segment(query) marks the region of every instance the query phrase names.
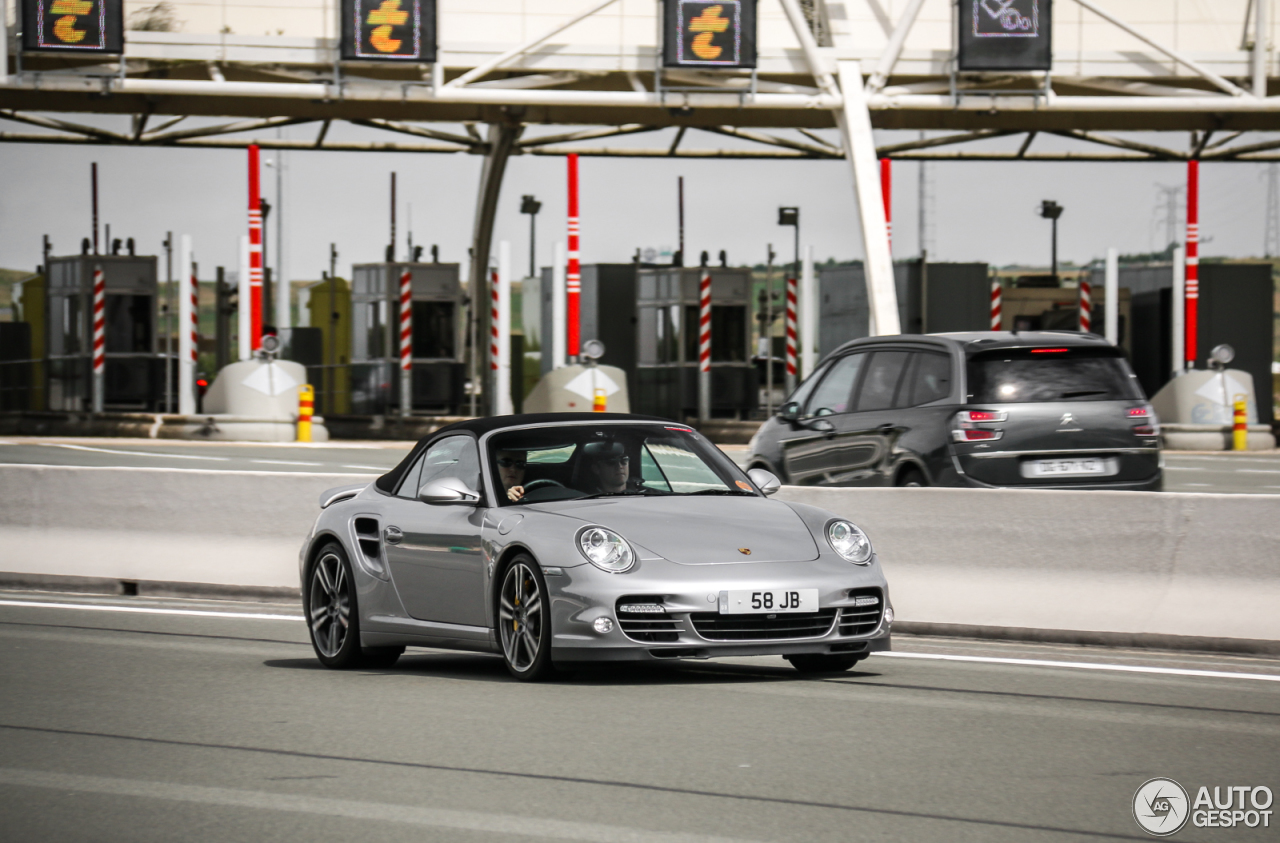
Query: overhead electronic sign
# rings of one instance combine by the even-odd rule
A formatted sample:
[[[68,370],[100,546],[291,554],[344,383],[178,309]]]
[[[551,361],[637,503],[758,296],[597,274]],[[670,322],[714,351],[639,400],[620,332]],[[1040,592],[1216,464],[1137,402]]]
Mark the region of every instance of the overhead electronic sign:
[[[756,64],[756,0],[664,0],[663,64],[667,67],[722,68],[754,68]]]
[[[1050,70],[1052,60],[1051,37],[1051,0],[960,0],[958,69],[962,71],[1006,70]]]
[[[28,52],[66,52],[92,54],[118,54],[123,52],[123,0],[23,0],[23,51]]]
[[[416,63],[435,63],[437,54],[436,31],[436,0],[341,0],[341,57],[345,60],[380,61],[398,61]]]

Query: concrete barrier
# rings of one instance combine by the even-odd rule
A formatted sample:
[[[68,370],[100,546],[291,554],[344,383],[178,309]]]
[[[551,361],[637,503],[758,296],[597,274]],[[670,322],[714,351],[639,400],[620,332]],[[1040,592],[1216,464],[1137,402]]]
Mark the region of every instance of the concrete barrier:
[[[870,535],[886,571],[898,617],[904,621],[952,627],[1089,631],[1131,636],[1179,636],[1280,641],[1280,496],[1163,493],[914,489],[830,489],[785,486],[778,498],[816,505],[854,520]],[[0,571],[22,574],[272,587],[297,587],[296,553],[316,516],[319,491],[359,479],[348,475],[129,468],[0,466]]]

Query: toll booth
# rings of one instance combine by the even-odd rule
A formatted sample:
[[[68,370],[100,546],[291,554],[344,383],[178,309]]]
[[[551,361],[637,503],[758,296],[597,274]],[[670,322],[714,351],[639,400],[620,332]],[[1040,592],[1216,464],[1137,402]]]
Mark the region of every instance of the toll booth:
[[[411,276],[413,348],[412,369],[412,410],[424,414],[458,414],[464,404],[465,360],[465,295],[460,282],[459,264],[440,263],[378,263],[353,266],[351,298],[350,413],[369,415],[397,413],[400,405],[399,348],[399,282],[406,269]]]
[[[750,306],[751,274],[750,269],[661,267],[636,269],[635,329],[636,347],[635,375],[630,394],[632,411],[680,420],[698,414],[698,365],[699,281],[709,270],[712,280],[711,410],[713,417],[747,419],[758,403],[758,374],[750,358]]]
[[[300,310],[306,313],[308,328],[320,332],[320,362],[293,358],[307,367],[308,380],[316,390],[315,411],[321,415],[337,415],[351,413],[350,397],[351,393],[348,366],[351,348],[351,287],[346,279],[330,276],[301,290],[299,298]]]
[[[153,256],[78,255],[49,258],[47,267],[44,342],[47,405],[49,410],[88,411],[92,406],[93,287],[95,268],[103,271],[105,286],[105,336],[104,409],[118,411],[159,411],[164,387],[164,357],[157,352],[157,259]]]

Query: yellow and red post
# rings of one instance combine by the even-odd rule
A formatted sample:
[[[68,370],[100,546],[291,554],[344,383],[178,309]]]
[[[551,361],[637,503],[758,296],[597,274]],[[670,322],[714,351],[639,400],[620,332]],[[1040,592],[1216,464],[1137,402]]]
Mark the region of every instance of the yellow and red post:
[[[1232,428],[1233,450],[1240,451],[1247,450],[1247,406],[1245,401],[1234,401],[1233,406],[1233,424]]]
[[[312,442],[312,422],[315,392],[313,386],[309,384],[304,384],[299,389],[299,407],[297,425],[297,442]]]

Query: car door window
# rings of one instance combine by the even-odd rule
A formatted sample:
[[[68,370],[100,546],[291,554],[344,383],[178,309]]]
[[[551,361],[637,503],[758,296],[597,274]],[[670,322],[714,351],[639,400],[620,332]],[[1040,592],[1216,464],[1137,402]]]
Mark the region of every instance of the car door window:
[[[458,435],[444,438],[431,445],[408,473],[397,494],[401,497],[416,498],[419,490],[428,484],[451,478],[461,480],[469,489],[480,490],[480,471],[478,450],[474,439],[468,436]]]
[[[900,405],[897,399],[899,391],[898,386],[910,355],[905,351],[880,351],[875,353],[867,366],[867,371],[861,385],[857,402],[857,412],[863,412],[890,409]]]
[[[853,388],[866,355],[858,352],[839,359],[832,364],[808,400],[805,410],[806,417],[845,413],[851,410],[851,399]]]
[[[905,406],[917,406],[943,399],[950,395],[952,382],[952,361],[948,355],[930,352],[921,352],[913,354],[914,360],[909,377],[909,383],[903,385],[903,392],[909,391],[909,399]]]

